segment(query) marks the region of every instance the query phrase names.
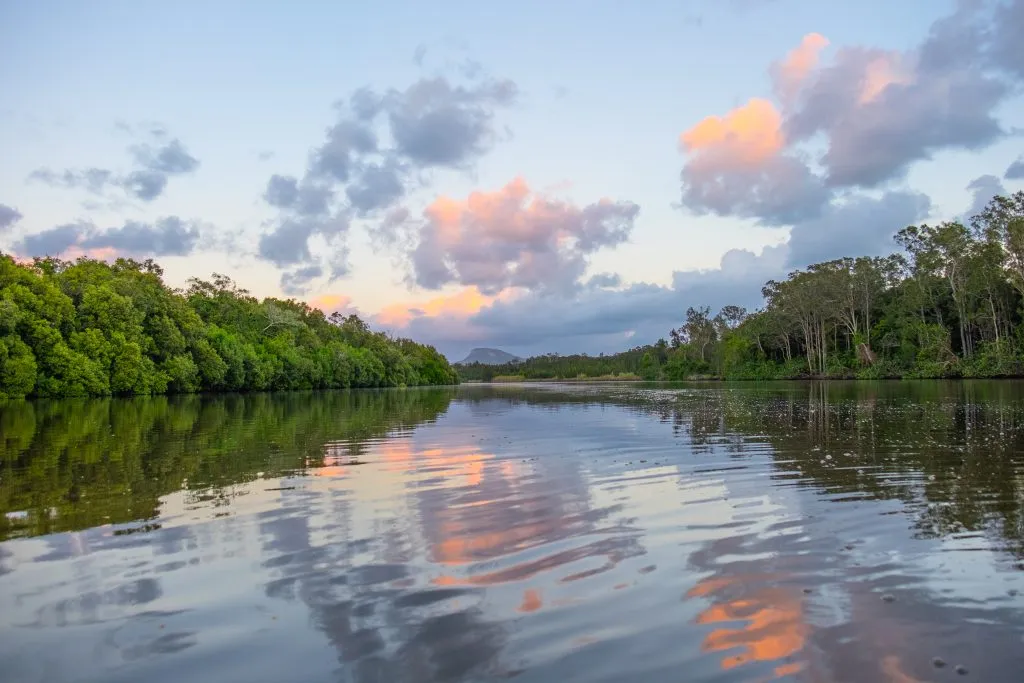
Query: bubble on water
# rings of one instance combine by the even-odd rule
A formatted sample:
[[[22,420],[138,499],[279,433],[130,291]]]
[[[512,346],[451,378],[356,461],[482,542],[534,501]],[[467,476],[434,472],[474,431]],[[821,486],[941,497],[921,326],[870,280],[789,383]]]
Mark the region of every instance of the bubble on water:
[[[896,597],[892,594],[886,593],[881,596],[881,599],[885,602],[890,603],[895,601]]]
[[[858,469],[857,472],[858,475],[862,475],[864,474],[864,470],[862,469]]]
[[[934,475],[929,475],[929,481],[934,481],[936,480],[936,476],[933,474]]]
[[[942,668],[946,666],[946,662],[940,657],[933,657],[932,662],[933,666],[937,668]]]
[[[826,460],[832,460],[832,455],[828,454],[825,457]]]
[[[957,665],[954,669],[958,675],[965,675],[969,672],[967,668],[963,665]]]

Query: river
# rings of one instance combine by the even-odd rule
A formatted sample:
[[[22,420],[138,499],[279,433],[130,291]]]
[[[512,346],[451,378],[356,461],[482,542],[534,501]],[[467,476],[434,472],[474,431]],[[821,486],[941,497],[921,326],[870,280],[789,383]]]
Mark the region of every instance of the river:
[[[525,682],[698,681],[1021,681],[1024,668],[1024,382],[926,382],[465,385],[459,388],[18,402],[0,406],[0,682],[409,682],[509,680]]]

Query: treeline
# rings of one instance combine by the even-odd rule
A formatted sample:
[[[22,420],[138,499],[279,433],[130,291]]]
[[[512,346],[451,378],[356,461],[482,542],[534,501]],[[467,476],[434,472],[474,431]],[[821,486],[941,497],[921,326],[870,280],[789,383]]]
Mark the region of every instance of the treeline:
[[[455,372],[434,348],[372,331],[358,316],[326,315],[302,302],[269,298],[260,301],[224,276],[215,274],[210,282],[193,278],[184,292],[167,287],[162,280],[163,270],[151,260],[117,259],[113,264],[86,258],[71,262],[46,257],[25,265],[0,252],[0,398],[29,396],[50,397],[310,389],[453,384],[459,381]]]
[[[754,313],[733,305],[714,313],[708,306],[689,307],[682,324],[656,343],[611,356],[545,356],[502,366],[469,366],[457,368],[464,380],[484,380],[511,375],[531,379],[595,377],[618,373],[634,373],[647,380],[679,380],[702,376],[732,379],[773,379],[806,377],[865,378],[1007,377],[1024,375],[1024,192],[997,197],[967,225],[957,222],[905,227],[894,238],[902,250],[887,257],[849,257],[816,264],[791,272],[785,280],[767,282],[762,291],[765,305]]]

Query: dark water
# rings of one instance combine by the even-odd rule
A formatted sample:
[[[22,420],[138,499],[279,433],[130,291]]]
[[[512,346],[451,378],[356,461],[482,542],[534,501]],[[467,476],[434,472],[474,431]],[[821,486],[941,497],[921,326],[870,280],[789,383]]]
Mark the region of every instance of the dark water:
[[[513,680],[526,682],[669,681],[1024,681],[1024,383],[920,383],[509,386],[432,390],[10,403],[0,412],[0,681],[26,681],[400,682]]]

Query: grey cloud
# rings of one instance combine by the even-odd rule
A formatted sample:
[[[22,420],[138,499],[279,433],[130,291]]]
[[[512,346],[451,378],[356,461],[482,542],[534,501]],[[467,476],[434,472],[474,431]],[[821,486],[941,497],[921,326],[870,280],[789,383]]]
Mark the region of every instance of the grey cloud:
[[[1011,0],[1010,2],[1000,3],[994,12],[992,44],[990,50],[990,56],[995,65],[1009,72],[1018,78],[1024,79],[1024,41],[1020,40],[1024,32],[1024,0]]]
[[[1010,165],[1006,170],[1004,175],[1004,179],[1009,180],[1015,180],[1024,179],[1024,155],[1012,163]]]
[[[362,155],[377,151],[377,138],[368,126],[352,121],[343,120],[331,127],[328,131],[324,144],[314,151],[313,159],[309,173],[314,176],[326,177],[338,182],[348,181],[354,159],[358,155]]]
[[[173,139],[168,142],[155,146],[151,144],[140,144],[129,147],[134,163],[134,168],[122,176],[104,168],[68,169],[58,172],[45,168],[38,169],[30,174],[29,179],[40,181],[52,186],[70,189],[84,189],[95,194],[102,194],[108,187],[120,187],[129,195],[146,202],[154,200],[164,192],[170,177],[194,172],[199,166],[198,160],[189,154],[179,139]],[[158,128],[149,133],[156,140],[163,140],[166,134]]]
[[[59,173],[50,169],[42,168],[31,173],[28,179],[39,181],[54,187],[61,187],[67,189],[83,189],[96,194],[101,193],[113,181],[113,172],[107,169],[97,168],[91,168],[78,170],[66,169]]]
[[[329,187],[306,180],[300,185],[298,180],[292,176],[283,176],[275,174],[269,180],[263,196],[267,203],[278,208],[290,210],[301,216],[323,216],[329,213],[330,207],[334,193]]]
[[[997,176],[991,175],[983,175],[970,182],[966,189],[971,190],[973,199],[971,206],[961,219],[965,224],[969,224],[971,218],[980,214],[987,206],[993,197],[1007,194],[1006,190]]]
[[[483,81],[466,86],[452,85],[445,77],[419,80],[403,90],[390,90],[383,95],[368,87],[359,88],[337,105],[341,116],[327,129],[324,141],[312,150],[303,176],[272,174],[262,195],[266,202],[280,211],[271,230],[260,238],[259,256],[281,267],[327,265],[332,277],[341,277],[348,268],[344,234],[349,216],[367,217],[396,205],[406,194],[410,183],[420,177],[417,173],[435,167],[468,168],[479,155],[485,152],[496,137],[493,127],[493,111],[514,101],[517,87],[510,81]],[[409,213],[399,220],[394,208],[371,233],[381,244],[393,244]],[[336,254],[312,255],[306,241],[317,234],[330,238]]]
[[[390,91],[387,101],[391,133],[399,153],[419,165],[434,166],[461,167],[487,149],[494,136],[492,123],[494,107],[511,105],[517,95],[517,89],[513,81],[490,81],[472,87],[452,86],[445,78],[423,79],[403,91]]]
[[[413,56],[413,62],[418,66],[422,66],[425,57],[427,52],[427,47],[423,44],[419,44],[415,48]]]
[[[392,161],[381,164],[374,163],[368,164],[359,172],[357,179],[346,188],[346,194],[353,208],[362,215],[389,206],[404,195],[405,191],[403,172],[400,166]]]
[[[200,238],[200,231],[195,223],[185,221],[176,216],[169,216],[157,220],[154,224],[130,221],[119,227],[97,229],[92,223],[82,222],[62,225],[37,233],[25,236],[16,246],[16,251],[30,256],[57,255],[73,247],[85,249],[111,248],[122,254],[134,256],[183,256],[194,252]]]
[[[315,235],[320,235],[326,238],[335,237],[347,231],[348,223],[346,216],[327,216],[325,217],[285,217],[278,220],[273,230],[260,238],[258,252],[261,257],[280,267],[286,267],[301,264],[310,264],[312,257],[308,243],[309,239]]]
[[[131,195],[144,201],[151,201],[158,197],[165,190],[168,180],[167,175],[161,172],[146,170],[140,170],[128,174],[121,183],[125,190]]]
[[[82,235],[86,234],[92,227],[90,224],[81,223],[63,225],[26,236],[15,246],[15,252],[28,256],[55,256],[76,245]]]
[[[298,199],[298,180],[293,176],[284,176],[277,174],[273,174],[269,179],[263,196],[265,201],[272,206],[280,208],[290,208],[294,206]]]
[[[683,205],[698,214],[713,214],[758,219],[767,225],[784,225],[816,216],[830,197],[831,193],[805,163],[794,157],[783,155],[772,157],[754,167],[745,167],[728,158],[699,155],[686,164],[681,172]]]
[[[185,174],[195,171],[199,165],[198,160],[187,152],[183,144],[176,137],[164,145],[155,148],[150,145],[139,145],[132,148],[132,152],[138,165],[147,170],[168,175]]]
[[[382,97],[369,87],[361,87],[353,92],[349,99],[349,105],[354,115],[359,120],[364,121],[373,120],[381,110],[383,103]]]
[[[300,296],[306,294],[309,290],[310,282],[323,275],[323,269],[318,265],[314,264],[309,266],[304,267],[282,274],[281,281],[281,288],[284,293],[290,296]]]
[[[599,273],[590,277],[584,285],[588,288],[615,288],[621,286],[621,277],[615,273]]]
[[[795,224],[792,228],[788,244],[788,265],[799,267],[844,256],[873,256],[891,253],[896,249],[892,237],[902,228],[915,223],[928,215],[932,203],[926,195],[907,191],[890,191],[877,199],[864,196],[855,196],[831,205],[818,218]]]
[[[19,221],[20,221],[23,216],[19,211],[14,208],[0,203],[0,231],[4,231]]]
[[[193,252],[200,238],[200,231],[194,223],[189,223],[176,216],[169,216],[158,220],[153,224],[131,221],[126,222],[123,226],[93,232],[80,242],[82,248],[113,248],[122,253],[137,256],[184,256]]]

